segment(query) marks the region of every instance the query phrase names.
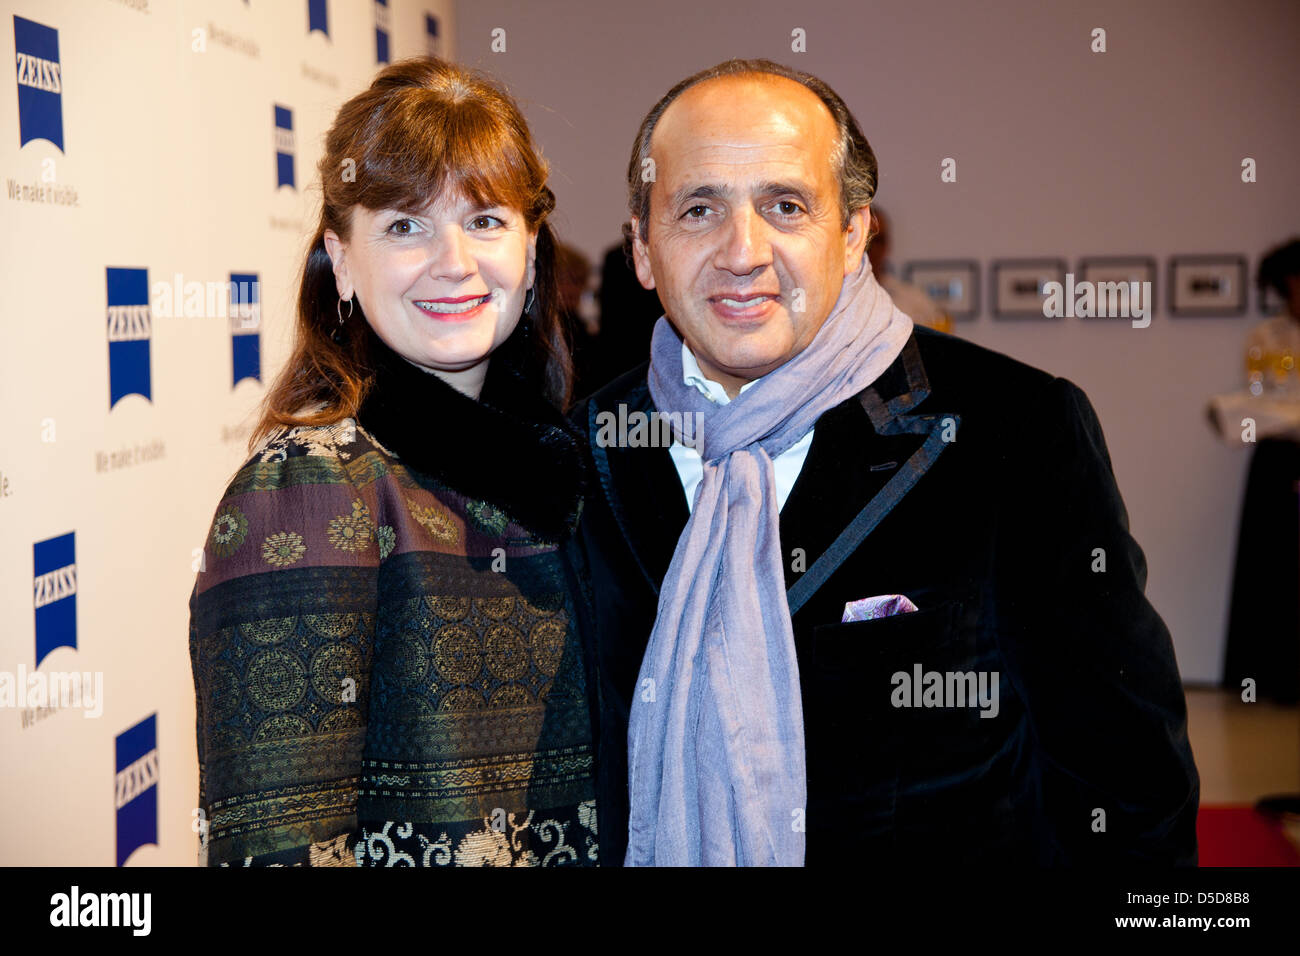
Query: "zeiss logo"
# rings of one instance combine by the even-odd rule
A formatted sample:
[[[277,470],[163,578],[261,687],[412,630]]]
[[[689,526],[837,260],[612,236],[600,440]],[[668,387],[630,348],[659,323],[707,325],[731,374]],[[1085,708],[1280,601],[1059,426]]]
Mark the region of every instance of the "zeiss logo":
[[[19,115],[20,147],[35,139],[45,139],[64,152],[62,109],[62,82],[58,48],[58,30],[14,15],[14,38],[15,42]]]
[[[390,63],[389,32],[390,28],[389,9],[386,0],[375,0],[376,44],[376,55],[378,63]]]
[[[309,35],[312,31],[319,30],[328,37],[329,35],[327,16],[326,0],[308,0]]]
[[[261,382],[260,367],[260,288],[257,274],[230,273],[230,306],[229,315],[232,355],[232,388],[247,377]]]
[[[295,189],[294,160],[294,140],[292,118],[292,111],[288,108],[277,105],[274,108],[274,129],[277,171],[277,188],[284,185]]]
[[[150,342],[152,321],[149,303],[147,269],[107,267],[107,316],[110,392],[110,411],[125,395],[138,394],[151,401],[151,379]]]
[[[123,866],[133,851],[144,845],[157,845],[159,759],[157,750],[155,713],[116,737],[115,748],[116,866]]]
[[[65,646],[76,649],[77,622],[76,607],[77,582],[74,531],[63,535],[35,543],[33,547],[35,626],[35,666],[39,667],[46,656],[56,648]]]

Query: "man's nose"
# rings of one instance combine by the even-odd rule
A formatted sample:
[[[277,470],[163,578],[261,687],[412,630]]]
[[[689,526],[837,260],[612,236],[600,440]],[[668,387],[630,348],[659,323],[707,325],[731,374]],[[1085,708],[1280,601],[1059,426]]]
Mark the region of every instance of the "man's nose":
[[[768,225],[759,213],[751,208],[742,208],[733,213],[724,227],[725,232],[715,260],[715,266],[739,276],[748,275],[772,262],[771,247],[768,235]]]
[[[469,247],[469,240],[462,229],[457,226],[451,226],[438,235],[434,241],[430,266],[431,275],[436,279],[458,283],[475,272],[476,264]]]

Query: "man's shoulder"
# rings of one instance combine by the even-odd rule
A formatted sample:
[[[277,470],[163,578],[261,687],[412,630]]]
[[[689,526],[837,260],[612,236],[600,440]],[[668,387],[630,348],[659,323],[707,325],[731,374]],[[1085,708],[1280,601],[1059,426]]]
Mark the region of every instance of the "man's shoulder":
[[[1053,374],[1007,355],[954,335],[923,327],[916,326],[914,335],[932,398],[960,401],[1023,401],[1048,387],[1057,378]]]
[[[952,412],[962,416],[963,426],[977,426],[973,432],[967,427],[967,434],[987,439],[1012,439],[1030,454],[1044,454],[1050,446],[1076,450],[1090,448],[1109,461],[1100,420],[1085,390],[1069,379],[952,335],[918,327],[915,338],[927,379],[928,397],[916,410],[921,413]]]

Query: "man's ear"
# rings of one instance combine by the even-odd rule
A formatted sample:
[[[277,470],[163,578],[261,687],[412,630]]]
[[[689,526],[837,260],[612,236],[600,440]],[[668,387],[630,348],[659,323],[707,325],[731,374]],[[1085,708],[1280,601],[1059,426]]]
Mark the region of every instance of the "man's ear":
[[[332,229],[326,229],[323,236],[327,253],[331,260],[337,288],[339,294],[342,299],[351,299],[353,292],[348,275],[345,253],[345,247],[342,241]]]
[[[641,238],[639,227],[640,223],[637,217],[631,217],[631,224],[634,264],[637,277],[643,287],[650,290],[655,288],[655,282],[650,266],[648,246]]]
[[[845,249],[844,276],[847,277],[857,271],[867,245],[868,230],[871,224],[871,213],[869,207],[861,207],[850,214],[848,227],[845,232]]]

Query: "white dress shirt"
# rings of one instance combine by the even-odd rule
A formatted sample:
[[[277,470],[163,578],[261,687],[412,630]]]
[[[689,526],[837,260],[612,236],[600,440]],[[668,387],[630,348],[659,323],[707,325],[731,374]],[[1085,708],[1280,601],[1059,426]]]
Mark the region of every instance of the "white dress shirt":
[[[782,508],[802,468],[813,438],[813,429],[811,428],[800,440],[773,460],[777,495],[778,511]],[[689,510],[693,510],[695,493],[702,478],[702,458],[696,450],[674,440],[669,452],[684,490]],[[685,384],[695,387],[714,404],[725,405],[731,401],[722,385],[707,378],[689,348],[683,342],[682,349],[683,380]],[[760,379],[755,379],[741,386],[741,394]]]

